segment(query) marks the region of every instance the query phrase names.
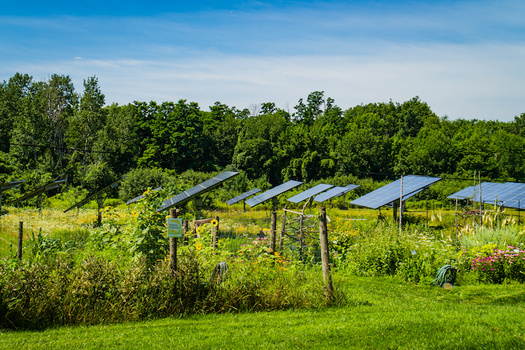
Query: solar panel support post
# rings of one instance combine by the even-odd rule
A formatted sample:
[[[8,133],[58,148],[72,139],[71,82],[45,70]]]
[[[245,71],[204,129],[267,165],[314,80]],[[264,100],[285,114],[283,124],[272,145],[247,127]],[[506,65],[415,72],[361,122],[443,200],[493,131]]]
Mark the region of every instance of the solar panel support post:
[[[1,216],[2,208],[2,192],[0,192],[0,214]]]
[[[175,237],[170,237],[169,239],[169,243],[170,265],[170,269],[173,274],[177,271],[177,238]],[[170,209],[169,214],[170,212],[170,218],[176,218],[177,216],[177,210],[175,209]]]
[[[200,196],[196,196],[198,197],[195,197],[194,202],[196,213],[196,220],[200,220],[202,217],[202,212],[201,214],[202,206],[202,199]]]
[[[277,211],[278,203],[278,198],[277,196],[272,198],[272,211]]]
[[[102,195],[103,194],[99,194],[97,198],[97,225],[99,228],[102,224],[102,212],[104,199]]]
[[[39,193],[37,197],[37,206],[39,210],[39,213],[43,212],[42,211],[43,195],[43,193]]]
[[[398,222],[398,200],[397,200],[392,203],[393,214],[393,218],[394,222]]]

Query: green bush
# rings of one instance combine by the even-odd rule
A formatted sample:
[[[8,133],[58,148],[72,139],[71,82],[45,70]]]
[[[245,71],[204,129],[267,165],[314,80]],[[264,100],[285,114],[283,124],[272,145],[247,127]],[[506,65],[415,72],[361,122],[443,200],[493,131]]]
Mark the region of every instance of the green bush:
[[[525,250],[521,244],[520,247],[509,246],[503,249],[496,248],[496,244],[488,244],[482,247],[469,248],[463,247],[461,253],[460,258],[462,269],[468,272],[471,276],[471,280],[480,283],[500,284],[506,282],[512,282],[525,283]]]
[[[154,168],[138,168],[140,169],[135,169],[128,172],[126,178],[120,183],[119,190],[119,196],[123,201],[127,201],[140,195],[149,188],[152,189],[164,186],[169,182],[169,175],[165,173],[162,169]]]
[[[200,250],[194,249],[189,253],[180,255],[177,273],[171,272],[168,261],[161,261],[150,267],[145,258],[136,260],[134,264],[124,266],[118,262],[95,256],[87,256],[81,261],[75,261],[71,255],[61,255],[52,262],[40,262],[30,263],[7,260],[0,261],[0,328],[17,328],[38,329],[56,325],[76,325],[139,320],[199,313],[237,312],[287,309],[294,307],[318,307],[326,304],[320,269],[304,270],[302,264],[296,265],[279,256],[267,255],[249,262],[236,259],[230,261],[227,276],[222,283],[210,279],[211,270],[203,268],[203,261],[209,259],[209,255],[202,255]],[[340,294],[338,300],[344,300]]]
[[[432,234],[415,229],[405,230],[400,234],[397,228],[381,225],[375,228],[370,228],[366,232],[362,232],[356,237],[353,233],[350,239],[344,241],[344,236],[339,232],[338,241],[334,248],[338,249],[337,254],[345,255],[338,258],[342,269],[346,269],[359,276],[398,276],[408,282],[417,283],[430,283],[440,267],[456,258],[452,242],[438,239]]]

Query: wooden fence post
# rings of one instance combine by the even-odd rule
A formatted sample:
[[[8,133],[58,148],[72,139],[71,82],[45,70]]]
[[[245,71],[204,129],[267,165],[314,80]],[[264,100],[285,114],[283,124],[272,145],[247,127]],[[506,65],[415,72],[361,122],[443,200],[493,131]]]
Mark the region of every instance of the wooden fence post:
[[[213,219],[217,221],[217,225],[212,227],[211,247],[215,249],[217,247],[217,243],[219,232],[219,218],[220,217],[216,216]]]
[[[272,211],[271,214],[271,222],[270,241],[270,253],[272,253],[273,254],[276,250],[276,227],[277,215],[276,211]]]
[[[17,259],[22,259],[23,241],[23,222],[19,222],[19,228],[18,245]]]
[[[188,235],[189,228],[189,224],[188,220],[183,220],[183,237],[182,242],[183,240],[183,245],[187,245],[189,243],[189,239],[187,235]]]
[[[170,237],[169,240],[169,246],[170,250],[169,255],[170,253],[170,269],[174,274],[177,270],[177,238],[175,237]],[[178,212],[174,209],[170,209],[170,218],[176,218]]]
[[[282,255],[284,247],[283,248],[284,242],[284,238],[286,227],[286,211],[284,211],[283,214],[283,218],[282,225],[280,233],[279,244],[279,254]]]
[[[320,210],[319,229],[320,227],[320,238],[321,252],[322,266],[324,282],[326,283],[325,292],[326,299],[333,300],[333,288],[330,267],[329,258],[328,237],[327,222],[326,211],[325,207],[321,207]]]

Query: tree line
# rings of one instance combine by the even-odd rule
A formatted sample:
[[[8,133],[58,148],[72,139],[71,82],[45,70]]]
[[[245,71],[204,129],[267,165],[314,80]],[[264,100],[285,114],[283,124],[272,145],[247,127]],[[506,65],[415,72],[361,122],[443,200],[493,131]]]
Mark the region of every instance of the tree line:
[[[486,178],[498,181],[525,181],[525,112],[510,122],[440,118],[418,96],[402,103],[386,102],[364,104],[343,110],[321,91],[312,92],[304,99],[300,99],[292,112],[281,109],[271,102],[262,103],[251,111],[228,106],[218,102],[204,111],[197,103],[180,100],[176,102],[134,102],[126,105],[108,104],[95,76],[84,80],[82,92],[77,92],[69,76],[53,75],[46,81],[36,81],[27,74],[18,73],[0,85],[0,182],[20,177],[38,184],[66,174],[71,184],[95,190],[135,168],[158,168],[180,174],[188,170],[209,172],[227,169],[240,170],[250,179],[263,179],[273,185],[292,179],[307,182],[337,176],[369,177],[375,174],[389,174],[392,178],[405,174],[470,177],[475,170]]]

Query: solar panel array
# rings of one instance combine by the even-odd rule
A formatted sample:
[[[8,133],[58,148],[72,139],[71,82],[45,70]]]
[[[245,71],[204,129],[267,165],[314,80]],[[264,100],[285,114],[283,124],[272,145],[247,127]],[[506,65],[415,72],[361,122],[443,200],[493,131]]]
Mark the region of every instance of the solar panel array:
[[[255,188],[251,190],[250,190],[239,195],[225,202],[229,205],[232,205],[249,197],[261,191],[261,189]]]
[[[70,207],[64,211],[64,213],[69,211],[75,208],[79,208],[86,204],[99,195],[100,195],[107,191],[116,187],[121,181],[127,177],[127,175],[124,175],[123,177],[115,181],[109,185],[98,191],[88,195],[86,198]]]
[[[144,194],[142,194],[127,201],[126,204],[129,205],[138,201],[144,198]],[[158,191],[162,190],[162,187],[158,187],[152,190],[153,191]]]
[[[325,184],[320,184],[318,185],[313,187],[288,199],[288,201],[295,203],[298,203],[316,195],[333,187],[335,187],[333,185]]]
[[[340,196],[349,192],[354,189],[359,187],[359,185],[355,185],[351,184],[345,187],[334,187],[327,191],[320,194],[314,198],[314,201],[319,202],[323,202],[330,199]]]
[[[279,195],[292,189],[302,184],[302,182],[290,180],[265,192],[247,200],[245,203],[252,207],[253,207]]]
[[[487,197],[484,195],[500,191],[503,192],[502,184],[500,183],[484,182],[480,184],[482,185],[470,186],[447,197],[451,199],[469,199],[480,202],[480,191],[484,202]]]
[[[11,203],[15,204],[26,200],[41,194],[55,188],[57,188],[64,184],[67,180],[68,179],[64,179],[60,180],[56,180],[49,183],[27,194],[23,196],[18,198]]]
[[[18,186],[22,183],[26,181],[24,180],[20,180],[18,181],[14,181],[0,185],[0,192],[2,192],[9,189],[14,188]]]
[[[474,186],[470,186],[447,197],[450,199],[470,199],[476,202],[480,202],[501,205],[505,207],[516,208],[520,208],[525,207],[525,184],[512,182],[502,183],[483,182],[481,185]]]
[[[238,172],[226,171],[208,180],[170,198],[163,202],[161,206],[157,210],[157,212],[163,211],[170,208],[174,206],[185,202],[204,193],[209,191],[218,186],[223,182],[239,174]]]
[[[403,201],[411,197],[421,191],[425,188],[442,179],[435,177],[428,177],[412,175],[407,175],[402,178],[397,180],[361,197],[351,202],[350,204],[376,209],[391,203],[400,198],[402,191]]]

